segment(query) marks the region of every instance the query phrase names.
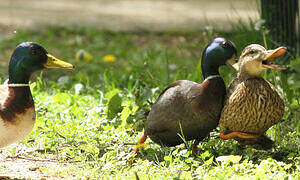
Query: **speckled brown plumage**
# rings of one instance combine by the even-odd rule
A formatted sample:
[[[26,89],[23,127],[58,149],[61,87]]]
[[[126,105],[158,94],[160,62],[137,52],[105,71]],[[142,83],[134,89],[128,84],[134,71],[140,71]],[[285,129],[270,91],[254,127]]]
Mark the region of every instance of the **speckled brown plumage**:
[[[229,84],[228,93],[226,98],[224,107],[221,114],[220,122],[220,126],[221,132],[232,131],[238,131],[251,133],[258,134],[262,134],[268,129],[275,124],[281,121],[284,113],[284,103],[283,99],[279,93],[272,84],[262,78],[253,78],[240,82],[238,78],[236,78]]]
[[[262,149],[268,149],[272,147],[272,140],[268,139],[264,134],[269,128],[275,124],[279,123],[282,119],[284,112],[284,102],[282,97],[273,85],[261,77],[261,73],[263,69],[282,69],[283,67],[274,64],[270,64],[270,61],[284,53],[287,48],[281,47],[274,50],[267,50],[259,44],[253,44],[246,47],[241,54],[238,64],[238,75],[229,85],[226,96],[220,119],[220,138],[225,140],[234,138],[244,145],[251,144],[260,144]]]

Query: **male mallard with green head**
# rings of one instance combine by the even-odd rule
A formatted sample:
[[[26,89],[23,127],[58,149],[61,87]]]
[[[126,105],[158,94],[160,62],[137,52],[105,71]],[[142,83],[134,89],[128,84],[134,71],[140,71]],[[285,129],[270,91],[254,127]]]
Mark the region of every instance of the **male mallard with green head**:
[[[275,124],[281,122],[284,112],[284,102],[282,97],[273,85],[261,77],[261,73],[263,69],[284,69],[283,67],[270,63],[271,60],[283,54],[287,49],[283,47],[280,47],[274,50],[267,50],[262,46],[257,44],[253,44],[246,47],[241,54],[238,64],[238,74],[236,78],[232,80],[229,86],[225,100],[225,104],[220,117],[220,128],[221,132],[220,137],[222,139],[231,139],[233,138],[239,141],[243,144],[259,144],[266,149],[272,147],[272,141],[264,135],[265,131]]]
[[[232,42],[223,38],[215,38],[205,49],[202,55],[201,68],[202,66],[202,73],[205,80],[201,83],[185,80],[181,80],[173,82],[160,94],[156,102],[152,107],[147,119],[144,134],[138,143],[141,144],[145,141],[147,136],[156,143],[167,146],[175,146],[184,142],[183,137],[186,141],[191,140],[195,140],[193,151],[194,151],[199,142],[203,139],[217,126],[225,97],[226,89],[224,82],[219,73],[219,67],[225,65],[232,67],[228,62],[231,58],[236,56],[236,48]],[[134,151],[137,152],[138,148]]]
[[[32,42],[25,42],[16,47],[11,57],[9,65],[9,78],[8,83],[0,86],[0,148],[8,145],[22,139],[30,133],[35,123],[35,110],[34,103],[29,85],[29,78],[33,72],[47,68],[55,68],[74,69],[73,65],[58,59],[51,55],[40,45]]]

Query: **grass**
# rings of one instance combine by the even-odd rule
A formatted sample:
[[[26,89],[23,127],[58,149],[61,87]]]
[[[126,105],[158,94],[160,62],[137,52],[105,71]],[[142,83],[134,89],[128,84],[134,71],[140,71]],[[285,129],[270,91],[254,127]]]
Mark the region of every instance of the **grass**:
[[[299,113],[300,104],[298,71],[287,75],[276,71],[276,76],[280,77],[279,85],[283,90],[286,103],[286,112],[284,118],[284,122],[280,124],[280,133],[277,137],[278,126],[270,128],[267,132],[268,136],[276,140],[275,147],[268,151],[260,151],[254,150],[250,147],[242,148],[234,141],[223,141],[218,138],[218,128],[198,146],[199,150],[195,156],[191,154],[191,142],[170,148],[161,147],[148,140],[143,151],[136,156],[132,154],[134,147],[131,143],[136,143],[142,134],[147,112],[165,86],[173,81],[181,79],[187,79],[199,82],[203,80],[201,73],[199,59],[206,44],[214,37],[223,36],[233,41],[236,45],[239,53],[246,45],[253,43],[264,44],[260,33],[246,28],[236,26],[231,33],[217,32],[171,32],[154,34],[150,33],[127,33],[105,32],[90,28],[76,27],[63,28],[54,27],[38,31],[20,31],[13,37],[0,41],[0,56],[2,60],[0,69],[2,81],[7,77],[7,66],[10,55],[17,44],[24,41],[34,41],[40,43],[52,54],[77,66],[76,70],[64,72],[57,70],[49,70],[34,75],[31,85],[37,112],[37,120],[34,130],[21,142],[28,148],[39,149],[28,153],[23,153],[15,149],[4,149],[12,156],[23,155],[29,158],[37,158],[55,159],[60,162],[66,162],[72,166],[72,171],[78,177],[88,177],[92,178],[103,177],[121,179],[129,178],[152,179],[156,178],[165,179],[187,179],[198,178],[212,179],[219,178],[246,179],[251,178],[266,179],[300,178],[299,148],[300,138]],[[81,48],[90,53],[93,57],[89,62],[82,60],[75,60],[75,55]],[[226,67],[221,67],[221,74],[227,85],[236,74]],[[68,177],[68,171],[55,171],[45,168],[39,170],[50,172],[53,177]],[[107,55],[112,55],[116,57],[116,62],[106,62],[102,59]],[[299,71],[300,57],[292,61],[292,66]],[[267,73],[266,78],[274,84],[274,79],[272,73]]]

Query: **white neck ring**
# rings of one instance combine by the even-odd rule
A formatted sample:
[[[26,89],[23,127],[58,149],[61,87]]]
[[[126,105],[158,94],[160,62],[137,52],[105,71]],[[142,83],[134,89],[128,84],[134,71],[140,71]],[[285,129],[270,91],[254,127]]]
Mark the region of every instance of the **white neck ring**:
[[[221,76],[219,75],[212,75],[210,76],[209,76],[203,81],[207,80],[220,77],[221,79]]]
[[[29,87],[29,84],[2,84],[4,85],[0,85],[1,86],[7,87],[5,86],[10,87]]]

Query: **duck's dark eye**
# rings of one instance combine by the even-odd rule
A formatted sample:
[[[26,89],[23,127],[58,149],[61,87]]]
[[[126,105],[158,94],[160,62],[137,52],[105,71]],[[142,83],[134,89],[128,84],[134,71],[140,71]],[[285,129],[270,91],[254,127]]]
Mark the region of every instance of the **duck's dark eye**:
[[[32,55],[37,55],[38,53],[37,49],[31,49],[30,52]]]
[[[254,54],[255,52],[256,51],[252,50],[248,53],[250,54]]]

